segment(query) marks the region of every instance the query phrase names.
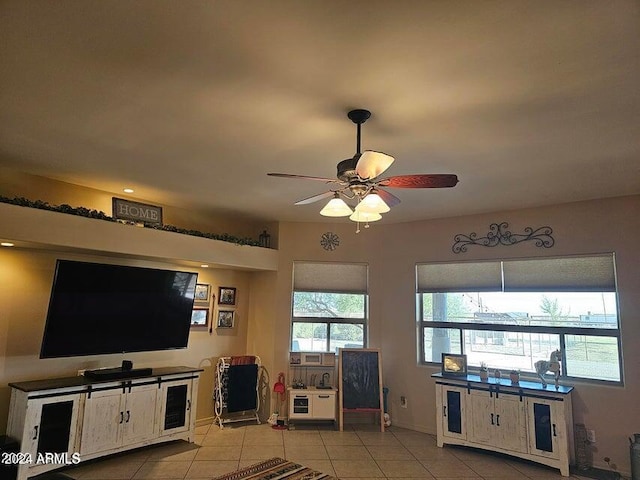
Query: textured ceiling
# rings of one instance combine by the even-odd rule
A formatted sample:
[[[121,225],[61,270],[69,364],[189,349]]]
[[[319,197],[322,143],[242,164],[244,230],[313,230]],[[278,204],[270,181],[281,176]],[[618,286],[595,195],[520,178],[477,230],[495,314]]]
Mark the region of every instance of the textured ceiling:
[[[640,17],[638,1],[282,1],[278,0],[168,1],[3,1],[0,5],[0,165],[122,195],[123,186],[136,188],[135,197],[163,205],[185,206],[272,221],[317,221],[324,202],[294,207],[293,202],[327,190],[321,182],[266,177],[267,171],[333,177],[337,163],[355,154],[355,127],[345,115],[352,108],[369,108],[374,115],[363,127],[363,148],[384,151],[397,159],[386,174],[456,173],[461,182],[453,189],[392,190],[403,201],[382,219],[391,223],[640,193]]]

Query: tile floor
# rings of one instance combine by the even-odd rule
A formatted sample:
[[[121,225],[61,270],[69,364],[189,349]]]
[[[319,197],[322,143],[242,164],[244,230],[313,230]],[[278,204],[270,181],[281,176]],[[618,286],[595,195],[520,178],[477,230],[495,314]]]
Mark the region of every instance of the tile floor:
[[[175,480],[205,480],[275,456],[286,458],[343,479],[354,478],[402,478],[446,480],[450,479],[543,480],[562,478],[557,470],[512,458],[460,447],[437,448],[434,436],[391,426],[384,434],[376,428],[365,426],[354,426],[342,432],[336,431],[331,427],[299,426],[294,430],[277,431],[266,425],[250,425],[230,424],[221,430],[215,425],[197,427],[196,443],[192,444],[180,441],[149,447],[91,462],[62,471],[77,480],[135,480],[152,479]]]

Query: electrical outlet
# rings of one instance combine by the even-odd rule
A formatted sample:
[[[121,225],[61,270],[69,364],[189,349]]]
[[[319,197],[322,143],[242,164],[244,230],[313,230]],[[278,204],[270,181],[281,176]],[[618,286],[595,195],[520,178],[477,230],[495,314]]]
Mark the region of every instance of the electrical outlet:
[[[403,408],[407,408],[407,398],[405,396],[401,396],[400,399],[400,406]]]
[[[592,444],[596,443],[596,437],[595,430],[587,430],[587,438],[588,442]]]

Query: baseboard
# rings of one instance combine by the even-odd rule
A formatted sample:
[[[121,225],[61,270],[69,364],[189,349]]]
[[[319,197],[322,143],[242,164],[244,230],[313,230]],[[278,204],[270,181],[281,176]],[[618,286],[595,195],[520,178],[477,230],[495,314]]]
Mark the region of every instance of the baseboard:
[[[436,432],[430,431],[426,426],[422,425],[418,425],[399,422],[394,421],[393,416],[390,421],[392,422],[391,427],[395,427],[404,428],[410,430],[435,436]]]
[[[195,423],[196,427],[212,425],[215,421],[215,417],[211,416],[212,417],[207,417],[199,419],[197,419]]]

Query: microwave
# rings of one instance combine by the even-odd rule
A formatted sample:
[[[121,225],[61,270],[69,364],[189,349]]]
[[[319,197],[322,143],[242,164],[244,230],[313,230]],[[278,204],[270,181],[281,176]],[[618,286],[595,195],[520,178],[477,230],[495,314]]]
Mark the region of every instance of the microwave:
[[[324,366],[331,367],[335,366],[335,353],[319,352],[290,352],[290,365],[311,366]]]

